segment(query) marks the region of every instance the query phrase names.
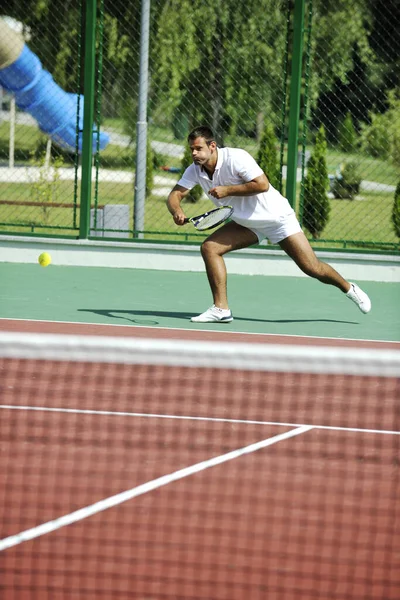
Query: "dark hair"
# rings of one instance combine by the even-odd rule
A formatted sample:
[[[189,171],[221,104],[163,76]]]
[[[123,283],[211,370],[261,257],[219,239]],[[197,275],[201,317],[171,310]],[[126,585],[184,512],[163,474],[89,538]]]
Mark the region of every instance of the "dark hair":
[[[188,138],[188,142],[193,141],[197,138],[200,137],[204,138],[207,144],[215,140],[214,134],[212,130],[207,126],[199,126],[194,129],[189,133]]]

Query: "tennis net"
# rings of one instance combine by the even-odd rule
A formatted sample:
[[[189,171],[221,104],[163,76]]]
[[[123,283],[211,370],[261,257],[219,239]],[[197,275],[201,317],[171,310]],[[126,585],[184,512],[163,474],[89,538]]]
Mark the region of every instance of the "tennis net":
[[[399,351],[259,344],[238,344],[76,336],[0,333],[0,482],[0,595],[8,600],[48,599],[223,600],[396,599],[400,598],[400,475]]]

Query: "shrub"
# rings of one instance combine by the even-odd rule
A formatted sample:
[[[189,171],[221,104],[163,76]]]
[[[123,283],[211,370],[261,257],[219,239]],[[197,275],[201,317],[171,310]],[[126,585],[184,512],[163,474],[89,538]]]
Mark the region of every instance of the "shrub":
[[[256,160],[267,176],[272,185],[276,188],[278,188],[280,183],[280,176],[278,156],[277,151],[278,141],[275,134],[273,125],[269,122],[267,122],[264,128],[263,134],[261,138],[260,144]]]
[[[388,94],[388,98],[389,108],[384,114],[370,114],[371,122],[369,125],[364,125],[362,129],[361,144],[362,149],[373,156],[383,159],[390,158],[395,165],[400,166],[400,99],[396,90],[391,90]]]
[[[329,187],[329,183],[326,160],[326,155],[327,147],[324,127],[322,125],[316,137],[315,145],[307,166],[307,172],[304,182],[303,207],[303,224],[314,238],[319,238],[328,221],[330,212],[330,205],[327,193]]]
[[[383,114],[371,114],[371,124],[362,126],[361,143],[361,147],[363,151],[372,156],[384,159],[388,157],[390,152],[390,141],[388,136],[387,123],[387,117]]]
[[[396,235],[400,238],[400,180],[395,191],[392,213],[392,221]]]
[[[335,198],[339,198],[341,199],[348,198],[352,201],[359,192],[361,178],[357,172],[357,167],[356,163],[352,161],[348,161],[343,163],[335,177],[332,187],[332,192]]]

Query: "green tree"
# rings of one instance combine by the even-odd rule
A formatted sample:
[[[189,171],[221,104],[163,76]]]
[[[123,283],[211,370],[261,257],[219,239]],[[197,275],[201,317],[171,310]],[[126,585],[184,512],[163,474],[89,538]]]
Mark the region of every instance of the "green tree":
[[[350,112],[347,112],[344,118],[341,122],[338,129],[338,141],[339,149],[347,153],[355,151],[357,136],[352,117]]]
[[[311,75],[312,83],[310,88],[315,99],[322,93],[332,89],[337,82],[348,83],[348,74],[354,69],[356,56],[354,51],[357,47],[357,54],[364,63],[369,63],[373,61],[374,55],[369,45],[369,36],[373,20],[370,8],[365,0],[317,0],[314,7],[313,22],[319,24],[313,28],[312,45],[312,54],[313,58]]]
[[[275,135],[274,128],[271,122],[267,121],[264,127],[264,130],[260,142],[258,153],[256,159],[260,167],[263,169],[272,185],[277,188],[279,187],[280,179],[279,163],[277,149],[278,141]]]
[[[394,200],[392,212],[392,221],[396,235],[400,238],[400,180],[397,186],[394,197]]]
[[[255,113],[262,106],[265,113],[279,110],[282,85],[283,58],[286,33],[287,0],[204,0],[200,4],[187,0],[158,0],[151,3],[150,34],[151,109],[170,122],[174,109],[184,103],[184,112],[197,122],[205,120],[217,129],[223,128],[234,134],[254,127]],[[364,88],[385,93],[390,81],[388,74],[396,68],[398,56],[393,39],[399,14],[392,1],[388,3],[360,0],[315,0],[313,10],[312,51],[312,64],[310,90],[315,103],[321,93],[331,90],[338,81],[347,84],[357,56],[364,66]],[[8,13],[30,28],[31,38],[29,44],[60,84],[68,83],[68,91],[76,91],[78,65],[78,41],[80,37],[84,51],[83,20],[72,0],[26,0],[22,3],[10,0]],[[117,114],[120,103],[137,96],[137,82],[140,36],[140,2],[104,1],[103,93],[103,100],[109,114]],[[194,94],[200,88],[208,87],[201,96]],[[185,94],[190,83],[190,93]]]
[[[319,238],[328,221],[330,212],[330,206],[329,199],[327,194],[329,183],[326,159],[327,146],[325,132],[325,128],[321,126],[316,137],[315,145],[307,165],[307,174],[304,181],[303,208],[303,224],[314,238]]]
[[[278,111],[282,105],[275,99],[281,95],[284,49],[286,33],[285,22],[285,0],[250,0],[239,4],[230,0],[206,0],[200,3],[193,3],[189,0],[169,0],[160,14],[156,42],[152,49],[152,63],[154,67],[153,103],[155,116],[161,115],[170,122],[176,109],[189,118],[189,128],[196,124],[208,123],[220,138],[221,143],[224,132],[236,135],[254,132],[260,106],[269,111]]]
[[[287,0],[204,0],[200,4],[187,0],[158,0],[151,3],[150,28],[150,93],[149,114],[165,125],[170,125],[176,108],[189,120],[189,125],[207,122],[219,133],[238,135],[254,133],[257,113],[262,109],[265,114],[280,114],[281,103],[283,63],[286,38]],[[384,9],[390,16],[390,8],[363,0],[315,0],[313,27],[311,80],[309,87],[315,103],[322,92],[331,91],[337,82],[347,83],[357,55],[365,67],[365,89],[387,88],[385,75],[391,67],[384,64],[385,56],[395,64],[397,60],[394,43],[391,53],[383,52],[377,62],[376,57],[384,28],[391,21],[395,30],[395,18],[381,22],[380,15]],[[31,38],[29,43],[59,84],[74,92],[83,84],[83,68],[79,72],[78,47],[79,38],[84,53],[84,20],[71,0],[31,0],[21,3],[9,0],[10,14],[30,28]],[[104,1],[102,81],[103,115],[119,116],[121,107],[130,99],[137,104],[140,33],[140,2]],[[375,40],[374,52],[371,48],[370,38]],[[386,40],[387,49],[391,49],[390,42]]]
[[[353,118],[359,122],[367,119],[368,113],[373,106],[380,105],[378,110],[383,110],[382,98],[385,94],[386,89],[392,87],[395,80],[396,67],[390,65],[389,53],[378,54],[383,42],[382,33],[391,21],[395,22],[396,17],[393,13],[394,3],[372,0],[316,0],[313,4],[313,24],[310,80],[309,85],[310,109],[315,110],[315,125],[324,124],[328,140],[332,143],[336,143],[340,117],[338,108],[343,106],[352,112]]]

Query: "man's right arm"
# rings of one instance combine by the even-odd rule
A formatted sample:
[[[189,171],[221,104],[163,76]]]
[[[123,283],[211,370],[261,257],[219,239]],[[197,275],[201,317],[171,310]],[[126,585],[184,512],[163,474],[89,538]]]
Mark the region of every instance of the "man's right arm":
[[[167,206],[169,211],[173,217],[174,221],[177,225],[184,225],[186,217],[181,207],[181,202],[184,197],[188,194],[190,190],[179,185],[175,185],[175,186],[170,193],[167,200]]]

